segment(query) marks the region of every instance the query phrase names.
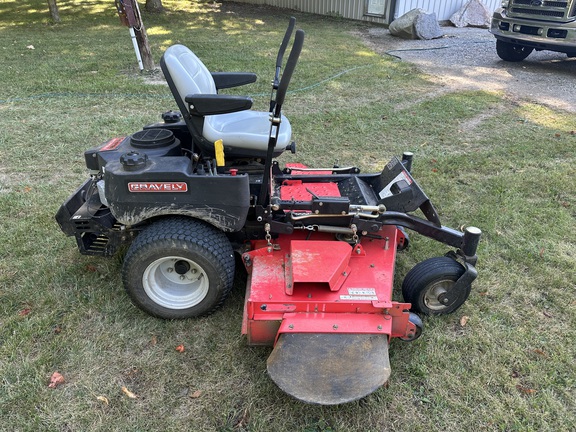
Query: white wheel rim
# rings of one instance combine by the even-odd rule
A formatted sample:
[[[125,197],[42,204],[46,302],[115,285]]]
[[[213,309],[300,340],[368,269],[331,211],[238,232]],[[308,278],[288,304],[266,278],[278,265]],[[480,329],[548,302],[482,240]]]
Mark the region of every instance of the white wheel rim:
[[[445,309],[447,306],[439,301],[439,295],[446,293],[451,287],[455,283],[452,281],[443,280],[445,281],[440,281],[432,285],[425,293],[424,298],[424,302],[427,307],[431,310],[437,311]]]
[[[142,277],[143,287],[148,297],[158,305],[171,309],[186,309],[197,305],[205,298],[209,290],[209,282],[207,274],[198,264],[191,260],[182,257],[174,256],[170,256],[161,258],[151,263],[146,269]]]

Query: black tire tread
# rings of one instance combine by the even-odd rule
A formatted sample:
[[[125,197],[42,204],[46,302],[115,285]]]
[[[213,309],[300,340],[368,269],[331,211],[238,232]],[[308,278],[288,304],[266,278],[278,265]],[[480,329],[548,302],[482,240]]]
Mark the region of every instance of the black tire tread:
[[[448,309],[445,311],[432,311],[423,305],[421,299],[424,289],[424,287],[441,279],[450,279],[454,281],[458,280],[466,270],[460,263],[449,257],[444,256],[431,258],[420,262],[409,271],[404,280],[402,286],[402,292],[404,300],[412,304],[412,310],[418,312],[428,315],[433,314],[445,314],[452,313],[461,306],[463,302],[457,305],[452,309]],[[464,301],[467,299],[472,286],[468,286]]]
[[[522,61],[529,56],[532,52],[534,48],[513,44],[505,41],[497,40],[496,43],[496,50],[499,57],[503,60],[511,62],[518,62]]]
[[[205,316],[211,314],[221,307],[233,286],[235,267],[234,253],[230,243],[225,234],[205,222],[184,217],[169,217],[153,223],[143,230],[134,240],[125,257],[122,272],[124,287],[128,286],[130,268],[133,260],[138,260],[141,255],[163,246],[170,247],[176,241],[196,244],[206,252],[213,257],[213,261],[219,269],[225,280],[225,286],[217,302],[207,311],[197,316]],[[172,319],[181,317],[176,314],[157,314],[145,309],[146,312],[158,317]],[[140,307],[138,299],[134,297],[128,288],[125,288],[128,294],[136,305]]]

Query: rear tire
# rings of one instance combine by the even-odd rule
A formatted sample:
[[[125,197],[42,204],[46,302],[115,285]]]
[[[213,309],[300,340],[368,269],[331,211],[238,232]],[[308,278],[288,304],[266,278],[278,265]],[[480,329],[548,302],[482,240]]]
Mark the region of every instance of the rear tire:
[[[166,319],[181,319],[206,315],[210,314],[220,307],[229,293],[233,283],[235,263],[232,247],[224,233],[201,221],[180,217],[172,217],[153,223],[138,235],[128,251],[124,261],[122,275],[125,288],[133,303],[144,311],[153,316]]]
[[[511,62],[519,62],[523,60],[529,56],[532,52],[533,48],[516,44],[511,43],[498,40],[496,42],[496,50],[499,57],[503,60]]]
[[[460,307],[467,299],[471,290],[471,284],[466,287],[452,304],[446,305],[440,302],[439,296],[452,288],[457,280],[464,274],[465,270],[463,266],[453,259],[448,257],[436,257],[425,260],[419,263],[410,270],[403,281],[402,290],[404,300],[412,305],[411,310],[417,312],[427,315],[439,315],[452,313]]]

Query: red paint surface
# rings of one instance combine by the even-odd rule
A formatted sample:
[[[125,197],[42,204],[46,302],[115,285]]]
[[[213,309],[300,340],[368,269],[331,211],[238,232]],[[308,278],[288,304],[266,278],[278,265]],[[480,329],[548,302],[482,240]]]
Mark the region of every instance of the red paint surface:
[[[281,236],[274,241],[276,248],[269,249],[264,241],[252,242],[253,251],[243,254],[249,274],[243,325],[243,333],[248,335],[249,343],[257,345],[274,343],[279,333],[293,332],[312,333],[325,333],[329,332],[386,334],[392,337],[404,337],[415,328],[408,320],[409,304],[392,301],[392,293],[398,231],[395,226],[385,226],[377,233],[378,239],[364,237],[359,245],[352,245],[335,240],[333,235],[315,232],[307,238],[308,233],[297,232],[289,236]]]

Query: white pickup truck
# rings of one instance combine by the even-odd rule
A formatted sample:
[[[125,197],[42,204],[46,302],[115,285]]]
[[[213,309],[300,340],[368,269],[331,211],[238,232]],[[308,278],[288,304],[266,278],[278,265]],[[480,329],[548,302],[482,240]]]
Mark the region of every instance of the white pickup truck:
[[[497,38],[496,46],[499,57],[506,61],[518,62],[523,60],[534,50],[547,50],[565,53],[570,57],[576,57],[576,0],[503,0],[500,8],[496,9],[493,15],[490,32]]]

